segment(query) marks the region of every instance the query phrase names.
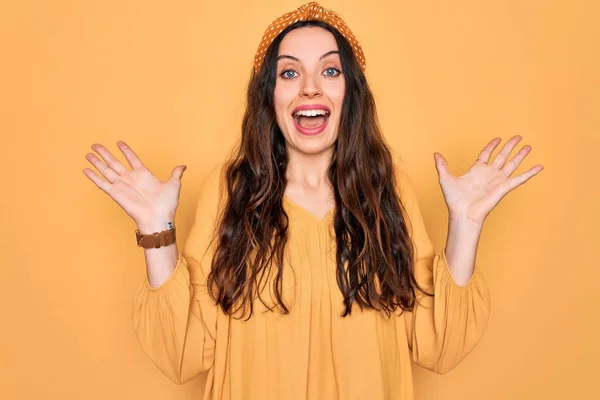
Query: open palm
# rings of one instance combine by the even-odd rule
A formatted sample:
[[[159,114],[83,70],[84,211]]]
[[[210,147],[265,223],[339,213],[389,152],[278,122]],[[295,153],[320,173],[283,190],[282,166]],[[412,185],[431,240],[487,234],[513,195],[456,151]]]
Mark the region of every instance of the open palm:
[[[465,175],[457,177],[452,175],[448,170],[448,164],[444,157],[438,153],[434,154],[440,184],[451,218],[465,217],[477,224],[483,224],[484,220],[505,195],[544,169],[541,165],[537,165],[522,174],[512,177],[511,176],[531,150],[531,146],[524,146],[508,163],[507,160],[512,150],[523,137],[515,136],[509,140],[490,164],[490,156],[502,139],[496,137],[485,146],[474,164]]]
[[[186,167],[181,165],[174,168],[168,181],[163,182],[156,178],[142,162],[129,146],[123,142],[117,142],[118,146],[125,156],[132,169],[130,171],[122,164],[103,146],[99,144],[92,145],[92,149],[99,153],[104,162],[91,153],[86,154],[86,159],[93,164],[106,180],[101,179],[93,170],[87,168],[83,170],[86,176],[123,208],[128,215],[139,225],[157,216],[169,217],[173,219],[177,207],[181,184],[181,178]]]

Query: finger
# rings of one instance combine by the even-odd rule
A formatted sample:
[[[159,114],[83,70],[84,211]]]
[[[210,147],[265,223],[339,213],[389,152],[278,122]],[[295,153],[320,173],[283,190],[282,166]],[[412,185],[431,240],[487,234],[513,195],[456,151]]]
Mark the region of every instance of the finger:
[[[444,177],[449,174],[447,161],[445,159],[441,154],[436,152],[435,154],[434,152],[434,157],[436,169],[440,178]]]
[[[543,170],[543,166],[537,165],[527,171],[509,180],[509,184],[510,190],[512,190],[526,182],[534,176]]]
[[[92,144],[91,148],[100,154],[105,163],[117,173],[121,175],[129,171],[110,153],[110,151],[103,146],[99,144]]]
[[[516,170],[523,160],[529,153],[531,150],[531,146],[527,145],[522,148],[502,169],[502,171],[507,178]]]
[[[98,187],[107,194],[111,195],[110,194],[110,191],[111,185],[106,181],[99,177],[95,172],[90,169],[84,167],[83,171],[86,176],[95,183],[97,187]]]
[[[124,142],[118,140],[117,144],[119,148],[125,156],[132,169],[142,169],[146,168],[145,166],[133,150]]]
[[[482,150],[479,155],[477,159],[477,161],[481,161],[486,164],[489,162],[492,153],[497,146],[501,141],[501,138],[495,138],[487,144]]]
[[[95,166],[98,171],[111,183],[114,183],[118,177],[118,174],[113,170],[107,166],[102,162],[92,153],[87,153],[85,157],[91,164]]]
[[[505,163],[513,149],[516,145],[522,138],[522,137],[518,135],[511,138],[503,147],[496,157],[491,165],[499,169],[503,167]]]
[[[184,165],[180,166],[178,166],[173,169],[170,178],[171,181],[176,182],[180,182],[182,178],[184,171],[188,168]]]

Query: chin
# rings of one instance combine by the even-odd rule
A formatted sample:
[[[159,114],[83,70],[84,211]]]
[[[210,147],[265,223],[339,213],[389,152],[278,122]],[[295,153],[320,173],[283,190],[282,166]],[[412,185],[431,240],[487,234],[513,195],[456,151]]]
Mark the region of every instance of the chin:
[[[293,136],[291,142],[296,149],[306,154],[317,154],[327,150],[334,146],[338,136],[326,131],[321,134],[313,136],[307,136],[300,133],[292,128]],[[286,142],[290,142],[286,137]]]

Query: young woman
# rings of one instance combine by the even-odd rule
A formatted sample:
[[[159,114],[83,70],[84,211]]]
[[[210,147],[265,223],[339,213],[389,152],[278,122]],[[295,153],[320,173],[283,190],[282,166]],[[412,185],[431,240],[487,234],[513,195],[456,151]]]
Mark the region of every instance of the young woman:
[[[374,100],[364,75],[366,64],[358,42],[338,15],[311,2],[272,22],[259,46],[249,84],[240,146],[232,160],[210,172],[200,191],[194,224],[181,254],[177,249],[173,224],[185,166],[176,166],[167,182],[157,180],[123,141],[117,144],[132,167],[128,171],[103,145],[92,145],[105,162],[88,153],[87,158],[108,181],[86,168],[85,174],[136,221],[138,245],[144,247],[148,272],[134,299],[133,326],[141,346],[161,371],[176,383],[183,383],[208,370],[204,399],[413,399],[411,362],[442,374],[456,366],[479,343],[488,321],[490,310],[489,291],[474,258],[485,218],[506,194],[542,170],[539,165],[518,176],[510,177],[531,149],[528,145],[507,161],[520,136],[512,138],[491,162],[491,154],[501,141],[498,137],[485,146],[466,176],[452,177],[441,154],[434,155],[440,183],[449,212],[449,230],[446,247],[437,252],[433,249],[417,204],[414,187],[393,157],[378,126]]]

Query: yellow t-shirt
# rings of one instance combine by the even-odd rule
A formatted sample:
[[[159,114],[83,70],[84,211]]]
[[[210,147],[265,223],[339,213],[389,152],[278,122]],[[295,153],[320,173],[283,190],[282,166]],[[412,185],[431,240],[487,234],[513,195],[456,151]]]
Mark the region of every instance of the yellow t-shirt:
[[[226,316],[207,294],[206,277],[212,261],[212,251],[208,251],[208,240],[216,220],[219,204],[220,166],[208,175],[199,194],[194,223],[172,276],[158,288],[152,288],[146,278],[141,284],[133,302],[132,318],[134,331],[143,349],[159,369],[175,383],[183,383],[208,370],[203,399],[310,400],[362,400],[413,399],[411,360],[423,367],[442,374],[456,366],[479,343],[487,324],[490,311],[489,291],[477,264],[470,282],[458,287],[449,271],[444,251],[434,252],[417,203],[413,183],[404,173],[398,173],[400,195],[410,218],[416,250],[416,273],[418,282],[436,296],[420,296],[420,305],[411,313],[397,311],[389,318],[373,310],[361,310],[355,302],[351,316],[341,317],[344,308],[335,273],[335,238],[332,227],[333,211],[320,220],[285,196],[284,206],[290,217],[289,238],[286,248],[286,269],[284,274],[283,297],[291,313],[267,312],[259,299],[255,301],[254,313],[248,321]]]

